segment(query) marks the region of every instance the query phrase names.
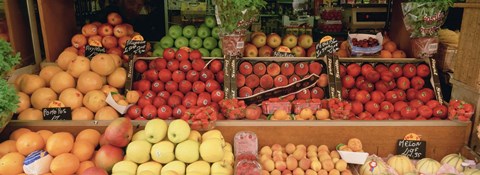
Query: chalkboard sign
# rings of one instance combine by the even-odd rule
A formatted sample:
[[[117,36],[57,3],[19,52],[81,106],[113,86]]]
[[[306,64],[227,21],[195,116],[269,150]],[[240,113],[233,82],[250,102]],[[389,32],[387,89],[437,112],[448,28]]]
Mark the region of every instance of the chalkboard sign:
[[[71,120],[72,118],[71,108],[69,107],[62,107],[60,108],[44,108],[42,109],[43,117],[44,120]]]
[[[405,140],[398,140],[397,145],[397,155],[402,154],[412,159],[420,159],[425,158],[426,150],[426,141]]]
[[[327,37],[322,38],[320,44],[319,42],[316,46],[316,52],[317,58],[320,58],[325,56],[325,55],[334,53],[339,50],[338,42],[336,39],[329,36],[325,36]]]
[[[140,40],[127,40],[126,45],[124,50],[124,54],[137,55],[138,55],[142,54],[146,52],[146,41]]]
[[[85,56],[90,59],[92,58],[96,55],[102,53],[106,53],[106,48],[102,47],[87,45],[85,48]]]
[[[295,57],[295,55],[291,53],[286,52],[282,52],[274,51],[273,54],[274,57]]]

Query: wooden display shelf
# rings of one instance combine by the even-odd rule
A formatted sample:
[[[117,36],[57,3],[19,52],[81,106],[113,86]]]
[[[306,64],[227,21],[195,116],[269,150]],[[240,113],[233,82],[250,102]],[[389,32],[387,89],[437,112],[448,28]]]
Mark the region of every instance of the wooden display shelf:
[[[310,145],[311,144],[319,145],[324,144],[328,146],[332,149],[339,143],[346,143],[349,138],[355,137],[361,139],[364,146],[364,150],[372,154],[376,154],[384,157],[395,153],[397,140],[402,139],[407,134],[412,132],[422,135],[422,140],[427,141],[427,149],[426,156],[439,160],[444,156],[451,153],[465,152],[464,147],[467,143],[470,134],[471,122],[443,121],[218,121],[216,128],[221,131],[228,142],[233,143],[233,138],[236,133],[240,131],[252,131],[256,133],[259,139],[259,143],[260,147],[277,143],[283,145],[289,143]],[[0,140],[5,140],[13,130],[23,127],[36,131],[43,129],[47,129],[54,132],[63,131],[68,131],[75,134],[86,128],[92,128],[103,132],[110,121],[38,121],[34,122],[16,121],[12,121],[5,129],[0,136]],[[132,121],[136,130],[143,129],[147,121]]]
[[[9,35],[10,43],[12,47],[15,52],[20,52],[22,60],[21,59],[20,67],[26,66],[31,64],[35,62],[34,57],[33,47],[31,33],[28,18],[27,11],[21,1],[15,0],[6,0],[4,2],[5,8],[5,12]]]

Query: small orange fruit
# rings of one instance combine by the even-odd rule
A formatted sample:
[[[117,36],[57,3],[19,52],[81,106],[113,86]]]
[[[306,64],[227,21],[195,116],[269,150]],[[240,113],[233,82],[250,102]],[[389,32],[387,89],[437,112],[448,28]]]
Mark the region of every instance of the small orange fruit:
[[[79,161],[84,161],[89,160],[92,156],[95,149],[95,147],[93,144],[86,140],[80,140],[75,142],[73,147],[72,152],[77,158],[78,156]]]
[[[318,121],[319,120],[324,120],[329,119],[329,111],[326,109],[320,109],[316,111],[315,115]]]
[[[0,158],[7,154],[7,153],[16,152],[17,152],[16,143],[16,141],[14,140],[7,140],[1,143],[0,144]]]
[[[380,57],[383,58],[392,58],[392,53],[390,51],[386,50],[382,50],[380,53]]]
[[[96,147],[98,145],[100,138],[101,134],[97,130],[91,129],[85,129],[78,133],[75,140],[76,141],[84,140],[89,142]]]
[[[397,50],[397,45],[392,41],[388,41],[390,42],[386,42],[383,47],[385,51],[386,50],[391,52],[395,52],[393,51]]]
[[[16,175],[17,174],[23,173],[23,163],[25,158],[26,157],[21,154],[17,152],[10,152],[12,153],[8,153],[1,158],[0,161],[0,174],[4,175],[8,175],[12,174]]]
[[[78,170],[76,172],[77,175],[81,175],[84,171],[91,167],[95,167],[95,165],[93,161],[82,161],[84,162],[80,162]]]
[[[52,161],[50,165],[50,171],[52,174],[67,175],[73,174],[78,170],[80,163],[79,159],[74,155],[70,153],[64,153],[55,157]]]
[[[53,136],[53,132],[52,132],[48,130],[40,130],[36,132],[41,135],[44,140],[45,144],[47,140],[52,134]]]
[[[55,133],[49,137],[46,143],[46,151],[50,153],[53,156],[57,156],[63,153],[67,153],[71,151],[73,147],[74,142],[74,138],[72,134],[67,132],[57,132],[59,133]]]
[[[20,128],[11,133],[10,137],[8,138],[11,140],[17,140],[19,136],[20,137],[23,134],[29,132],[33,132],[29,129],[25,128]]]
[[[42,136],[39,134],[35,132],[27,132],[29,133],[22,134],[18,139],[16,142],[16,147],[19,153],[24,154],[22,155],[26,156],[32,152],[38,150],[43,149],[45,145],[45,143]]]
[[[406,55],[404,51],[400,50],[397,50],[393,52],[392,55],[393,58],[406,58]]]

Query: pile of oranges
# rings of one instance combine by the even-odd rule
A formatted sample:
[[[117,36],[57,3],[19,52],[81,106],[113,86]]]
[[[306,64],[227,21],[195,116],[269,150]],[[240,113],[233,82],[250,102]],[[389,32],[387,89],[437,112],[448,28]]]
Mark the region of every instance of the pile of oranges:
[[[37,150],[46,150],[53,158],[49,168],[51,172],[46,174],[80,174],[87,169],[96,165],[92,160],[96,148],[99,143],[101,135],[97,130],[91,129],[82,130],[75,138],[74,135],[68,132],[58,132],[54,133],[48,130],[40,130],[35,132],[25,128],[19,128],[10,135],[9,140],[0,143],[0,174],[4,175],[13,174],[24,174],[23,168],[23,164],[26,156]]]
[[[396,43],[392,41],[386,36],[385,35],[383,42],[383,49],[380,53],[380,57],[383,58],[406,58],[406,54],[404,51],[400,50],[398,50]]]

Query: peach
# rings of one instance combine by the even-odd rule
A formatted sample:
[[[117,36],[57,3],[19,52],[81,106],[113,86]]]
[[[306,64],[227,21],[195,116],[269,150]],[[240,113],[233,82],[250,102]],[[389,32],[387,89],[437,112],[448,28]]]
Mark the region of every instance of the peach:
[[[273,151],[272,150],[269,146],[263,146],[260,151],[260,154],[263,155],[272,155]]]
[[[294,154],[292,153],[296,150],[296,146],[292,143],[288,143],[285,147],[285,152],[289,154]]]
[[[312,160],[311,162],[311,160],[306,158],[303,158],[299,161],[298,166],[304,170],[306,170],[310,168]]]
[[[318,157],[322,156],[323,155],[329,155],[329,152],[324,150],[320,150],[319,152],[318,150]]]
[[[307,157],[310,158],[317,158],[317,152],[315,151],[307,151]]]
[[[244,86],[245,84],[245,76],[241,74],[237,74],[236,77],[236,83],[238,88],[239,86],[239,88]]]
[[[288,154],[284,152],[283,151],[282,158],[285,159],[288,157]]]
[[[292,171],[287,169],[286,169],[282,171],[282,175],[292,175]]]
[[[267,72],[270,76],[274,77],[280,74],[280,66],[276,63],[270,63],[267,67]]]
[[[253,68],[252,64],[247,61],[245,61],[241,63],[239,67],[239,71],[241,75],[242,74],[246,76],[251,74],[253,72]]]
[[[298,167],[298,169],[297,167],[294,171],[293,169],[293,175],[304,175],[305,171],[304,173],[304,170]]]
[[[253,90],[253,94],[255,94],[260,93],[265,91],[265,89],[261,87],[258,87]]]
[[[309,99],[311,98],[311,94],[309,89],[305,89],[303,90],[296,95],[297,99],[306,99],[304,100]]]
[[[328,171],[323,169],[318,171],[317,170],[317,175],[328,175]]]
[[[325,93],[323,89],[319,87],[314,87],[313,89],[312,87],[311,94],[311,98],[314,99],[323,99],[325,95]]]
[[[275,168],[275,162],[272,160],[267,160],[265,161],[264,161],[262,165],[263,169],[269,171],[273,171]]]
[[[107,48],[108,49],[112,48],[116,48],[118,43],[117,40],[118,39],[113,36],[105,36],[104,38],[103,36],[102,43],[103,47]]]
[[[97,35],[98,29],[97,31],[97,26],[93,24],[87,24],[83,26],[82,29],[82,34],[87,37]]]
[[[113,29],[113,33],[115,37],[120,38],[125,36],[129,36],[126,34],[128,34],[127,29],[125,25],[116,25]]]
[[[302,150],[306,152],[307,151],[307,147],[303,144],[298,144],[300,145],[296,145],[296,149],[298,149]]]
[[[339,160],[335,163],[335,169],[340,170],[338,171],[343,171],[347,169],[347,162],[344,160],[341,159]]]
[[[295,74],[296,74],[301,77],[305,76],[309,71],[309,68],[308,63],[304,62],[299,62],[301,63],[297,63],[295,66]]]
[[[279,144],[273,144],[275,145],[271,145],[273,146],[271,147],[273,151],[283,151],[283,147]]]
[[[273,151],[272,157],[273,156],[282,156],[283,158],[283,152],[278,150],[277,150]]]
[[[296,158],[291,155],[287,157],[286,160],[287,169],[289,170],[293,170],[297,168],[298,166],[298,161]]]
[[[273,54],[273,49],[270,47],[266,45],[261,47],[260,47],[258,51],[259,58],[260,57],[271,57]]]
[[[269,171],[266,170],[262,170],[261,175],[270,175]]]
[[[324,145],[320,145],[318,148],[317,152],[318,150],[318,152],[323,151],[329,152],[329,150],[328,146]]]
[[[273,80],[272,76],[268,75],[263,75],[261,79],[260,77],[260,87],[264,88],[265,89],[269,89],[273,87]]]
[[[103,24],[99,26],[98,29],[98,35],[103,36],[112,36],[113,34],[113,27],[111,25],[107,24]]]
[[[272,156],[267,154],[263,154],[265,155],[261,155],[260,158],[260,163],[262,163],[268,160],[272,160]]]
[[[251,74],[252,75],[248,75],[246,78],[246,86],[251,88],[252,89],[253,89],[259,86],[260,79],[259,78],[257,75]]]
[[[310,145],[307,147],[307,151],[310,151],[308,152],[312,151],[317,152],[317,148],[318,149],[316,145]]]
[[[352,175],[352,172],[348,169],[347,169],[343,171],[342,170],[341,175]]]
[[[309,64],[309,70],[310,74],[313,74],[320,75],[322,71],[323,67],[323,65],[317,62],[313,62]]]
[[[245,86],[241,88],[240,87],[238,94],[239,97],[247,97],[252,95],[253,93],[252,89],[246,86]]]
[[[331,169],[333,170],[329,171],[329,175],[340,175],[340,171],[336,169]]]
[[[109,24],[114,25],[114,26],[122,23],[122,18],[118,13],[112,12],[114,13],[109,13],[107,17],[107,20]]]
[[[288,85],[288,78],[286,76],[282,75],[279,75],[275,77],[274,81],[274,85],[275,87],[279,87]]]
[[[296,158],[294,159],[300,160],[306,156],[306,154],[305,150],[303,150],[297,149],[297,151],[296,149],[292,155]]]
[[[319,158],[320,161],[322,162],[326,160],[331,160],[333,159],[329,156],[331,155],[325,154],[324,155],[320,155]]]
[[[323,169],[328,170],[326,171],[330,171],[334,169],[334,164],[332,160],[323,160],[325,161],[320,161],[322,164]]]
[[[312,169],[317,172],[322,169],[322,165],[320,161],[316,160],[314,161],[312,161],[310,166],[311,168]]]
[[[276,161],[275,164],[275,168],[281,171],[285,170],[286,169],[286,165],[285,161]]]
[[[276,169],[272,171],[271,170],[270,175],[281,175],[281,171],[280,171]]]
[[[289,62],[285,62],[281,64],[281,74],[285,76],[289,76],[293,74],[295,70],[295,66],[291,63]]]
[[[274,155],[272,160],[275,162],[279,161],[283,161],[284,160],[283,155]]]
[[[297,75],[291,75],[289,79],[289,84],[296,82],[301,80],[301,78]]]
[[[253,68],[253,73],[256,75],[261,76],[265,74],[266,72],[266,65],[264,63],[260,62],[259,62],[255,64]]]
[[[339,153],[335,150],[333,150],[330,154],[331,157],[334,158],[340,158],[340,157]]]
[[[81,48],[87,44],[87,39],[84,35],[80,34],[77,34],[72,37],[71,42],[72,46],[78,49],[79,48]]]
[[[317,175],[317,171],[316,173],[315,171],[311,169],[307,169],[305,172],[305,175]]]

